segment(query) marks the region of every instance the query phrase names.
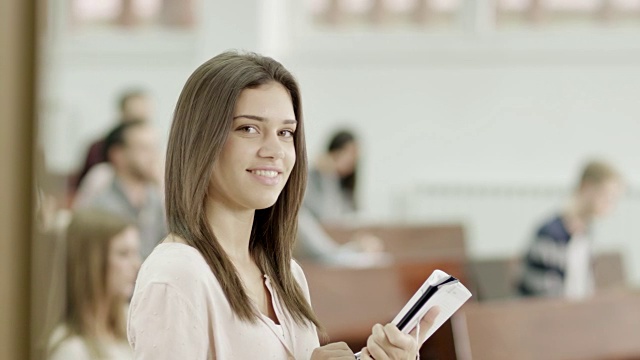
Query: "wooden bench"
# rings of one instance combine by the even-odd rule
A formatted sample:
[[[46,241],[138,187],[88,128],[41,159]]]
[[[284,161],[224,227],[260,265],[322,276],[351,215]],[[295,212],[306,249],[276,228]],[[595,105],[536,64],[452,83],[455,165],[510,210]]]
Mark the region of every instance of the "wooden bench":
[[[324,326],[331,341],[344,341],[351,345],[363,346],[375,323],[388,323],[402,307],[405,301],[397,273],[393,268],[385,267],[359,269],[302,264],[309,285],[312,305],[323,326]]]
[[[594,269],[594,278],[596,289],[600,291],[609,290],[616,290],[628,288],[628,279],[625,265],[623,259],[622,253],[618,251],[609,251],[607,252],[601,252],[594,255],[593,265]]]
[[[459,224],[419,224],[414,225],[402,224],[383,224],[353,227],[342,225],[332,225],[324,224],[323,226],[329,235],[336,241],[340,243],[345,243],[354,238],[358,233],[374,235],[382,240],[385,250],[398,259],[411,260],[437,259],[443,257],[466,257],[466,249],[463,226]]]
[[[305,272],[311,293],[311,299],[314,310],[324,326],[331,341],[344,341],[354,350],[358,350],[365,346],[373,325],[377,323],[384,324],[390,322],[431,273],[434,269],[441,269],[464,279],[464,259],[442,259],[437,262],[400,262],[387,266],[371,268],[352,268],[325,266],[314,264],[301,264]],[[432,337],[421,350],[422,359],[451,359],[456,358],[451,324],[447,321]]]
[[[520,269],[520,259],[515,257],[494,257],[496,258],[475,259],[469,260],[467,273],[470,278],[468,283],[472,287],[478,301],[490,301],[512,299],[518,296],[515,289],[515,285]],[[623,289],[627,287],[627,277],[621,252],[609,251],[594,254],[593,262],[594,272],[594,279],[597,291],[608,291],[618,289]]]
[[[627,293],[611,293],[595,297],[584,302],[572,302],[556,299],[531,299],[516,301],[484,303],[468,303],[454,317],[454,335],[458,360],[510,360],[514,359],[523,360],[612,359],[640,359],[640,293],[629,292]]]
[[[466,251],[463,226],[459,224],[381,224],[362,226],[330,225],[324,224],[326,231],[337,243],[346,243],[359,234],[371,234],[383,240],[385,251],[392,255],[395,264],[380,268],[360,269],[334,268],[308,264],[303,265],[309,282],[314,309],[325,326],[329,336],[334,341],[346,341],[355,351],[364,346],[374,323],[389,323],[434,269],[441,269],[465,282],[469,282],[466,273]],[[423,347],[421,353],[423,359],[449,359],[455,357],[451,324],[447,321]],[[364,302],[359,296],[365,296],[368,301]]]

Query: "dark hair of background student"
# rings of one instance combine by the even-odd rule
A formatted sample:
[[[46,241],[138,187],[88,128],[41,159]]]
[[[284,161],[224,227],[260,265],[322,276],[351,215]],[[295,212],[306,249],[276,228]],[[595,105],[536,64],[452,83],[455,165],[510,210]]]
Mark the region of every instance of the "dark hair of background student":
[[[327,149],[330,154],[338,152],[344,149],[348,145],[356,142],[357,140],[353,132],[346,130],[340,130],[333,135],[330,140]],[[355,200],[355,190],[357,178],[357,162],[356,162],[352,172],[340,177],[340,186],[343,192],[355,210],[357,208]]]

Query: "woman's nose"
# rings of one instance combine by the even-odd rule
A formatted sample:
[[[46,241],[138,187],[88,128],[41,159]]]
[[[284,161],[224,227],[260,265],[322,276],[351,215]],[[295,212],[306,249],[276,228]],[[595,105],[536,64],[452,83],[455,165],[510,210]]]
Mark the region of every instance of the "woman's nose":
[[[259,156],[268,158],[279,159],[284,159],[285,155],[284,149],[276,134],[272,136],[268,136],[263,143],[259,151]]]

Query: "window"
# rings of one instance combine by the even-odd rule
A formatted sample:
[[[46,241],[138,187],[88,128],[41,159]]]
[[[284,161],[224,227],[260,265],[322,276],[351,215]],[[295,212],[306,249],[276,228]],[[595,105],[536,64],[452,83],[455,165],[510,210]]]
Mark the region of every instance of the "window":
[[[308,4],[314,23],[320,26],[334,28],[392,28],[396,27],[405,28],[420,28],[451,27],[456,25],[456,20],[462,8],[463,0],[309,0]]]
[[[74,30],[83,30],[89,28],[111,28],[115,27],[128,28],[163,27],[170,27],[187,28],[192,27],[194,22],[193,9],[194,0],[70,0],[70,28]]]

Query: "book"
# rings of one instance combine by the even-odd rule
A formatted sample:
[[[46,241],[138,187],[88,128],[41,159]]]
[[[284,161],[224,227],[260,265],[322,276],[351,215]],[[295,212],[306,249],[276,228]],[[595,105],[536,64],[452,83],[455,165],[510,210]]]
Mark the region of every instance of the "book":
[[[456,278],[440,270],[435,270],[427,279],[392,321],[403,333],[410,333],[429,310],[437,305],[439,312],[435,319],[433,324],[426,333],[425,341],[472,296],[471,292]],[[360,353],[356,353],[356,359],[360,359]]]

